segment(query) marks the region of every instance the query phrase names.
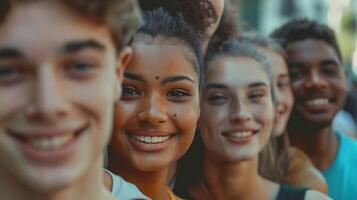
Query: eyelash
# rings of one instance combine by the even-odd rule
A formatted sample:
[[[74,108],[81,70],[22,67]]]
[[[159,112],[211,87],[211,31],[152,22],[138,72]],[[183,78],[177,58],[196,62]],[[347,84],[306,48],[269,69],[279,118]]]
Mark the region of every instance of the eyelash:
[[[216,94],[212,94],[208,96],[208,101],[212,103],[213,104],[219,105],[225,103],[228,99],[229,98],[224,95],[220,93],[214,93]]]
[[[24,78],[23,76],[25,72],[19,67],[15,65],[11,65],[5,64],[7,65],[0,65],[0,83],[5,84],[12,84],[20,81]]]
[[[192,96],[189,91],[188,91],[184,89],[173,89],[169,91],[166,96],[167,96],[168,99],[175,102],[179,102],[186,101],[188,97]]]
[[[248,96],[249,99],[254,102],[257,102],[264,98],[266,95],[265,96],[264,92],[257,91],[255,92],[251,92]]]
[[[99,65],[94,61],[93,61],[86,59],[75,59],[77,60],[72,60],[66,63],[65,66],[66,73],[67,73],[71,76],[81,78],[89,78],[90,76],[96,68],[98,68]]]
[[[124,100],[132,100],[138,98],[141,94],[141,93],[136,87],[128,85],[123,85],[122,88],[122,95],[121,99]]]

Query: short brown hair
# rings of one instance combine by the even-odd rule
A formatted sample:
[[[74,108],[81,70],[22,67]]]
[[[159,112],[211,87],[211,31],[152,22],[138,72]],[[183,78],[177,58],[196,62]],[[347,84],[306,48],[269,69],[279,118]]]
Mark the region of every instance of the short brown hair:
[[[124,46],[128,44],[139,25],[140,21],[140,12],[136,0],[52,0],[60,2],[67,6],[75,12],[91,20],[96,23],[103,24],[107,25],[110,28],[113,40],[118,51],[120,51]],[[0,0],[0,24],[4,21],[7,15],[11,8],[12,4],[16,3],[27,2],[31,2],[42,1],[40,0]]]

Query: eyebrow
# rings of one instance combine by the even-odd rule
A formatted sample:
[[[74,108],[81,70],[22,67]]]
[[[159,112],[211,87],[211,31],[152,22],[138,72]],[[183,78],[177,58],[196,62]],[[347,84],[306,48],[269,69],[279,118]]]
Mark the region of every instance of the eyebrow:
[[[205,89],[228,89],[228,86],[223,84],[217,83],[209,83],[211,84],[207,84],[205,87]]]
[[[144,83],[145,83],[144,79],[138,75],[133,73],[128,72],[124,72],[124,77],[129,79],[138,81]]]
[[[250,84],[249,83],[248,87],[257,87],[268,86],[267,83],[263,82],[255,82]]]
[[[338,61],[337,63],[336,61],[332,59],[327,59],[329,60],[324,60],[319,63],[319,64],[323,66],[326,65],[338,65]]]
[[[161,83],[160,81],[161,85],[165,85],[172,82],[183,81],[183,80],[188,81],[194,83],[195,83],[195,81],[189,77],[187,76],[180,75],[176,76],[172,76],[165,78],[162,80],[161,79]]]
[[[80,51],[84,49],[91,48],[89,49],[94,49],[102,51],[105,49],[105,46],[99,42],[95,40],[91,39],[87,39],[89,40],[77,41],[72,41],[64,45],[61,51],[67,53],[74,53]]]
[[[6,47],[8,48],[0,48],[0,59],[19,58],[24,56],[23,55],[19,50],[18,50],[14,48]]]

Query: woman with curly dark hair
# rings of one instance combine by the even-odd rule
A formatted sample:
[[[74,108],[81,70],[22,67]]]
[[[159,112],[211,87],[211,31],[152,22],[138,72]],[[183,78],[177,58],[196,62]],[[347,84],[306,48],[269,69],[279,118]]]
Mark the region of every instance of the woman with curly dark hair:
[[[199,105],[200,90],[203,79],[203,59],[199,34],[184,20],[181,14],[177,12],[177,5],[170,5],[165,7],[157,7],[143,11],[143,23],[134,37],[132,44],[134,51],[133,58],[124,73],[123,94],[116,106],[114,129],[108,152],[108,169],[136,185],[146,195],[153,199],[168,200],[180,199],[166,185],[170,168],[187,150],[191,144],[200,112]]]

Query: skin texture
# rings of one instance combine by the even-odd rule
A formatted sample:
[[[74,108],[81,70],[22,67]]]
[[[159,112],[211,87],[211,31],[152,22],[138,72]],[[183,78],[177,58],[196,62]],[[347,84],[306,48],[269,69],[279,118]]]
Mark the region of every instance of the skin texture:
[[[293,96],[290,85],[290,80],[286,63],[283,57],[275,51],[267,49],[268,48],[259,47],[260,52],[265,55],[268,60],[269,64],[270,64],[273,77],[273,82],[275,93],[276,99],[276,103],[275,110],[276,108],[275,120],[275,124],[273,132],[273,136],[280,136],[284,133],[293,105],[294,101]]]
[[[341,66],[341,62],[333,48],[324,41],[313,39],[305,39],[307,40],[298,41],[290,44],[287,49],[292,90],[295,97],[295,103],[291,122],[288,127],[291,138],[291,143],[301,149],[307,154],[318,169],[322,170],[329,166],[331,162],[334,158],[338,147],[338,141],[336,135],[332,133],[332,121],[334,116],[341,108],[344,103],[347,89],[346,76]],[[325,98],[324,102],[310,103],[313,98]]]
[[[264,179],[257,174],[258,154],[267,143],[271,133],[273,124],[274,112],[270,89],[270,80],[265,72],[264,72],[260,63],[248,57],[220,57],[210,63],[206,72],[206,78],[205,89],[201,104],[202,115],[199,121],[199,127],[203,143],[205,147],[203,176],[200,184],[192,188],[190,192],[196,199],[260,199],[268,197],[272,198],[276,195],[278,188],[277,184]],[[231,136],[238,131],[252,131],[255,133],[244,139],[238,139]]]
[[[233,162],[249,160],[256,156],[257,154],[267,142],[272,128],[273,108],[270,91],[270,82],[258,62],[250,58],[242,57],[238,58],[232,58],[220,59],[210,65],[224,66],[222,68],[212,67],[207,71],[206,88],[203,98],[202,104],[202,115],[200,119],[200,129],[203,141],[209,154],[215,155],[222,159]],[[254,133],[252,140],[244,145],[237,145],[233,143],[227,135],[231,132],[236,132],[238,131],[253,131]],[[216,84],[222,84],[227,87],[222,89]],[[236,74],[246,74],[237,79]],[[237,66],[242,66],[242,69],[238,69]],[[216,113],[212,116],[208,113]]]
[[[130,57],[130,50],[126,48],[118,58],[108,27],[95,25],[55,1],[42,1],[34,3],[15,4],[0,29],[0,171],[0,199],[112,199],[111,195],[102,185],[101,167],[103,158],[102,152],[110,137],[114,101],[120,96],[120,88],[121,72]],[[66,145],[50,149],[31,145],[35,138],[45,138],[77,133]]]
[[[147,195],[154,199],[167,199],[168,195],[165,188],[169,167],[185,153],[192,142],[200,111],[199,104],[199,81],[198,74],[190,61],[187,48],[180,43],[173,43],[167,40],[163,40],[159,37],[149,44],[142,41],[137,42],[133,45],[134,51],[134,56],[132,61],[125,72],[123,86],[123,95],[117,106],[116,113],[116,121],[110,147],[109,168],[135,184]],[[147,144],[133,139],[133,135],[142,136],[171,136],[167,141],[154,144]]]
[[[310,39],[290,44],[288,48],[289,63],[291,78],[291,84],[295,99],[295,110],[301,117],[305,121],[309,123],[315,123],[318,125],[330,124],[334,116],[343,105],[345,100],[347,87],[346,82],[346,75],[341,67],[341,63],[336,53],[331,46],[322,41]],[[318,97],[330,99],[328,105],[308,105],[308,101]]]

